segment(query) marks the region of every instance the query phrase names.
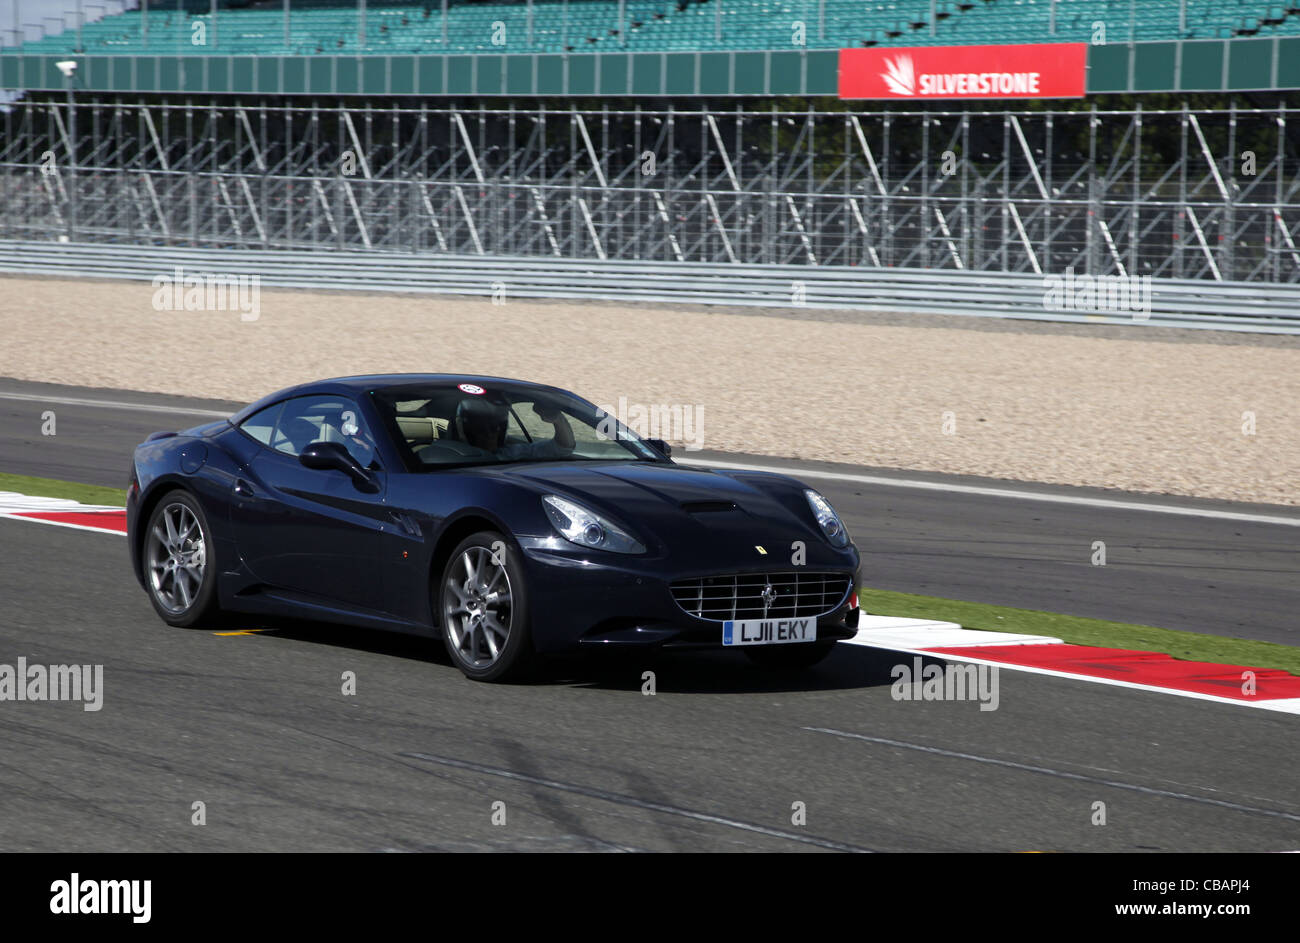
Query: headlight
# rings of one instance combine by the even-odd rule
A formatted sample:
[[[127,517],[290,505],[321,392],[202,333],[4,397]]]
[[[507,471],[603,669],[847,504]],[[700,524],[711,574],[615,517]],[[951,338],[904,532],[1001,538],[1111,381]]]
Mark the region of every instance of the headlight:
[[[542,501],[547,515],[559,533],[569,541],[584,547],[620,553],[642,553],[645,549],[641,543],[616,525],[591,511],[573,502],[555,495],[544,495]]]
[[[804,493],[822,531],[834,547],[846,547],[850,541],[846,528],[831,505],[824,497],[814,490],[807,489]]]

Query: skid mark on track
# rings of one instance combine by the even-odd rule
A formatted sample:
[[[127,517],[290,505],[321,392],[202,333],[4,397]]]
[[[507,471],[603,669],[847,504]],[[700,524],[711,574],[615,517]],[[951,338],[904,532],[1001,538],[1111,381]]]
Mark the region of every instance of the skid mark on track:
[[[636,797],[600,789],[533,776],[506,769],[423,753],[402,752],[399,757],[506,779],[654,812],[681,817],[837,851],[859,853],[871,853],[871,849],[816,836],[796,833],[663,803],[646,801]]]
[[[806,731],[924,753],[1039,774],[1150,795],[1213,806],[1244,813],[1285,819],[1300,823],[1300,814],[1280,810],[1249,806],[1233,802],[1101,778],[1073,772],[949,750],[937,747],[819,727],[803,727]]]

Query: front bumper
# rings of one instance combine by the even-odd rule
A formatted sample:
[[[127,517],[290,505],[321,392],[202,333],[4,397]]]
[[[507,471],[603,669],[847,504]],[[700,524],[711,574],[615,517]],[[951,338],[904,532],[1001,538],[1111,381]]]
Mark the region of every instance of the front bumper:
[[[538,653],[551,654],[594,649],[722,649],[722,622],[696,618],[682,609],[669,591],[672,581],[730,571],[724,562],[704,572],[677,572],[666,559],[585,551],[558,538],[520,539],[527,579],[532,636]],[[856,579],[859,556],[852,547],[837,553],[835,562],[818,564],[815,569],[842,573],[850,578],[850,590],[834,609],[818,616],[817,639],[829,641],[852,638],[857,632]],[[761,572],[762,566],[733,566],[734,572]]]

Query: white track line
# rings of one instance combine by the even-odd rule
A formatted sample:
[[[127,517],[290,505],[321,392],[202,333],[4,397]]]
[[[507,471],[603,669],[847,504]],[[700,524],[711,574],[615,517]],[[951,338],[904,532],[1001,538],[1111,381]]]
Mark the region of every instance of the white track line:
[[[683,459],[683,464],[695,464],[724,469],[759,471],[790,475],[800,478],[817,478],[871,485],[1032,501],[1118,510],[1169,514],[1201,518],[1300,527],[1300,517],[1225,511],[1181,505],[1168,505],[1076,495],[1065,495],[980,486],[817,470],[721,461]]]
[[[1085,496],[1042,493],[1033,491],[930,481],[769,465],[685,458],[682,463],[723,469],[771,472],[799,477],[850,482],[860,484],[1029,501],[1137,512],[1169,514],[1197,518],[1300,527],[1300,517],[1227,511],[1172,504],[1160,504]],[[93,407],[113,408],[214,418],[227,418],[230,414],[222,411],[150,404],[5,392],[0,392],[0,399]]]
[[[874,615],[860,612],[857,635],[845,643],[902,650],[925,649],[940,647],[961,647],[1039,644],[1064,644],[1060,638],[1014,633],[966,629],[956,623],[923,619]]]
[[[122,507],[110,506],[86,505],[71,499],[27,495],[16,492],[0,491],[0,513],[6,514],[22,512],[41,512],[45,511],[68,512],[96,512],[123,511]]]
[[[39,496],[30,496],[15,492],[0,491],[0,518],[25,521],[101,533],[114,533],[125,536],[122,532],[112,528],[105,528],[28,516],[33,513],[123,513],[125,508],[109,506],[85,505],[74,500]]]
[[[0,519],[16,520],[86,531],[97,533],[112,534],[123,537],[127,536],[125,532],[110,528],[93,527],[85,525],[26,516],[22,514],[0,513]]]
[[[199,417],[229,418],[231,412],[184,407],[104,400],[6,392],[0,391],[0,399],[17,401],[47,403],[66,405],[134,410],[138,411],[175,414]]]

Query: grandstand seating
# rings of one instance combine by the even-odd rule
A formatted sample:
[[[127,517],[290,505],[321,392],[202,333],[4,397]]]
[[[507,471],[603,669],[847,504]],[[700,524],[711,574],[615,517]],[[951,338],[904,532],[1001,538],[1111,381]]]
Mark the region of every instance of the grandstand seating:
[[[1300,0],[1278,3],[1249,0],[1188,0],[1186,26],[1180,30],[1179,4],[1173,0],[1056,0],[1055,34],[1051,33],[1051,0],[941,0],[933,36],[929,22],[929,0],[625,0],[621,31],[618,0],[538,0],[533,4],[530,42],[527,5],[519,0],[457,0],[450,5],[444,22],[441,0],[368,6],[364,39],[359,36],[359,16],[354,4],[293,2],[287,43],[280,2],[235,6],[223,1],[214,18],[207,0],[157,0],[148,14],[147,42],[138,10],[109,16],[83,27],[84,54],[289,55],[390,54],[754,50],[795,48],[795,23],[803,22],[807,48],[1088,41],[1098,23],[1105,23],[1107,42],[1156,40],[1300,35]],[[71,29],[18,47],[26,54],[67,54],[75,51],[76,31]],[[194,23],[204,23],[206,45],[193,45]]]

